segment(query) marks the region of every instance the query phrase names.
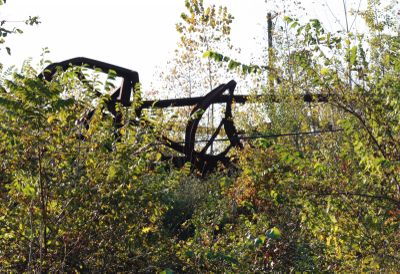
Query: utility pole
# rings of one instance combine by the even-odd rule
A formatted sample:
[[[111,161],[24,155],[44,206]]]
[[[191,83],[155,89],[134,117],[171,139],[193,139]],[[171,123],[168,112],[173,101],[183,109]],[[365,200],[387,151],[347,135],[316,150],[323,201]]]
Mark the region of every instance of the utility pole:
[[[268,40],[268,49],[271,50],[272,48],[272,14],[269,12],[267,15],[267,24]]]
[[[268,73],[268,84],[270,89],[270,93],[274,91],[274,75],[273,62],[274,64],[273,49],[272,30],[273,29],[272,20],[272,16],[271,12],[267,12],[267,24],[268,44],[268,68],[269,66]]]

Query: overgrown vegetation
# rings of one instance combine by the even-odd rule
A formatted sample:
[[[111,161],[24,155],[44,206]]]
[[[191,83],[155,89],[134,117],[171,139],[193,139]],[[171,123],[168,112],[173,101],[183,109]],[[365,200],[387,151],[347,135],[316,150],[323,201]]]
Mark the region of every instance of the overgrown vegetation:
[[[364,34],[328,33],[317,19],[304,24],[293,18],[284,18],[287,39],[278,40],[270,50],[268,65],[256,67],[239,63],[210,47],[205,55],[219,69],[228,69],[238,77],[253,77],[266,84],[263,89],[266,99],[249,120],[249,110],[236,113],[242,127],[251,131],[257,123],[257,131],[265,134],[338,129],[343,131],[307,136],[302,135],[246,141],[244,149],[231,152],[237,169],[219,171],[202,178],[191,172],[189,165],[177,170],[168,162],[160,162],[162,149],[157,138],[164,127],[153,120],[150,114],[136,117],[134,106],[121,110],[123,126],[116,134],[112,118],[100,110],[108,96],[96,100],[97,108],[88,129],[76,122],[93,103],[91,96],[77,96],[88,91],[78,78],[75,70],[61,73],[50,82],[37,78],[38,72],[26,65],[22,73],[3,74],[0,95],[0,272],[95,272],[170,273],[223,272],[256,273],[275,271],[286,272],[396,272],[400,271],[400,115],[400,59],[398,54],[400,41],[395,23],[387,15],[395,8],[380,9],[377,1],[369,1],[370,5],[362,14],[369,28]],[[204,9],[202,1],[187,1],[188,11],[179,30],[184,31],[183,24],[204,23],[203,30],[211,31],[207,24],[219,24],[208,17],[215,8]],[[304,103],[296,98],[304,92],[329,94],[329,103]],[[226,10],[220,9],[227,25],[231,19]],[[271,123],[264,123],[266,115]]]

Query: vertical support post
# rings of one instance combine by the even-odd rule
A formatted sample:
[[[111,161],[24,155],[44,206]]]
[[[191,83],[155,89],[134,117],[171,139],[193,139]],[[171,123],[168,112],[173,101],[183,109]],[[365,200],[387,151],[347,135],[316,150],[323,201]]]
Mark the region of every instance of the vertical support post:
[[[273,27],[272,22],[272,16],[271,12],[267,12],[267,24],[268,44],[268,65],[269,69],[268,74],[268,83],[270,90],[271,93],[275,92],[274,91],[274,81],[275,77],[274,66],[273,67],[274,62],[273,49],[272,30]]]
[[[267,15],[267,24],[268,40],[268,49],[271,50],[273,45],[272,44],[272,14],[269,12]]]

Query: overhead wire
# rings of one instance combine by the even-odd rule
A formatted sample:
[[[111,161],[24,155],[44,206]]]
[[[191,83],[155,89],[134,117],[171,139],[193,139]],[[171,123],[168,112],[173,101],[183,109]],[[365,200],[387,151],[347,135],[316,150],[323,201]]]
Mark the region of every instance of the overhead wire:
[[[350,27],[350,32],[353,27],[353,25],[354,25],[359,14],[360,9],[362,0],[359,0],[359,2],[358,7],[356,12],[352,23]]]
[[[272,138],[288,137],[295,136],[319,135],[322,134],[334,133],[343,132],[343,129],[339,128],[338,129],[326,130],[313,131],[301,132],[294,132],[278,134],[265,134],[243,135],[238,135],[238,139],[243,140],[265,139]],[[220,138],[213,141],[218,142],[224,142],[229,141],[229,138]],[[201,140],[197,140],[194,142],[199,143],[206,143],[210,140],[203,139]],[[182,144],[185,142],[178,142]]]

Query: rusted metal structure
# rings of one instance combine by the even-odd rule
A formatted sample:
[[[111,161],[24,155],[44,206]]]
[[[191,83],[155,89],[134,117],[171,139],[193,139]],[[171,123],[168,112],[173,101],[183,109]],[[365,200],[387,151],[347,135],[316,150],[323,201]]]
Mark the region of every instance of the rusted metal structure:
[[[192,163],[192,166],[204,173],[212,170],[216,168],[218,164],[229,165],[230,160],[227,154],[233,148],[242,148],[241,140],[244,137],[239,135],[233,121],[232,110],[232,106],[233,102],[242,104],[247,102],[251,96],[243,95],[234,95],[236,83],[233,79],[227,83],[219,86],[211,91],[203,97],[197,97],[161,100],[144,100],[135,111],[140,115],[142,109],[151,108],[161,108],[191,106],[193,107],[189,117],[185,132],[185,138],[183,143],[173,141],[165,136],[161,136],[160,140],[167,146],[184,155],[178,159],[174,159],[178,165],[187,162]],[[92,69],[99,69],[106,73],[110,70],[115,71],[116,75],[122,78],[122,84],[111,94],[111,98],[107,103],[107,107],[110,113],[114,116],[115,126],[120,127],[121,117],[116,110],[116,104],[119,103],[127,107],[132,105],[131,99],[136,86],[139,82],[139,74],[134,71],[107,63],[83,57],[78,57],[49,65],[39,76],[49,81],[53,78],[58,69],[65,71],[72,66],[83,66]],[[213,104],[225,103],[225,110],[221,121],[214,132],[200,151],[197,151],[195,145],[197,141],[196,136],[199,126],[200,121],[205,111]],[[209,148],[213,145],[223,126],[227,139],[223,139],[230,143],[223,151],[215,155],[208,153]],[[317,101],[318,102],[325,102],[329,99],[323,95],[318,95],[305,94],[301,99],[307,102]],[[94,111],[90,111],[84,122],[88,123]]]

